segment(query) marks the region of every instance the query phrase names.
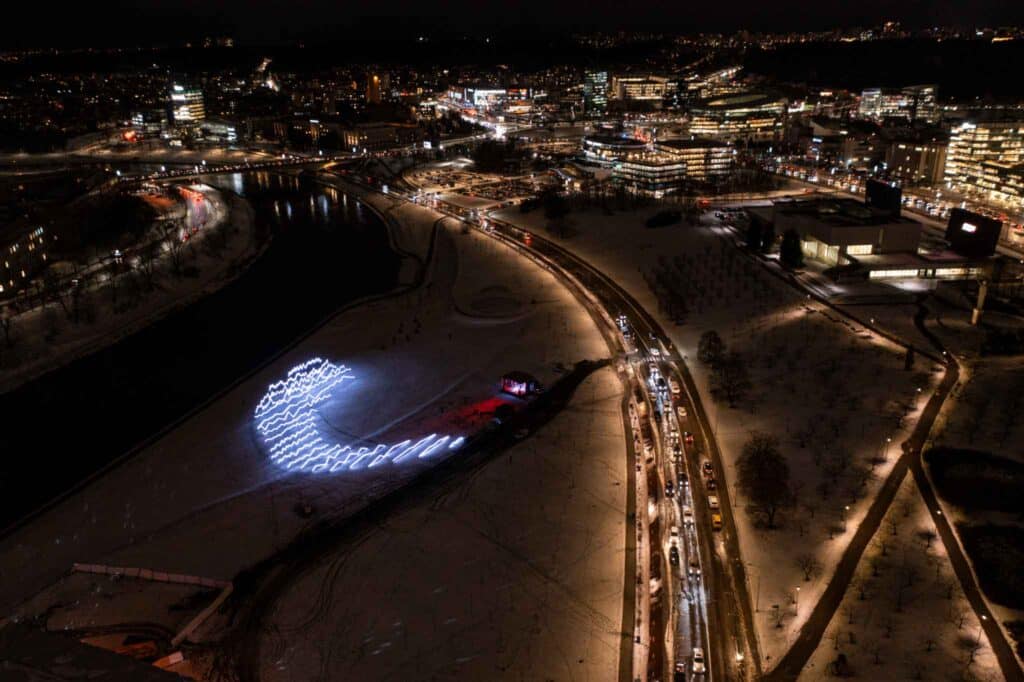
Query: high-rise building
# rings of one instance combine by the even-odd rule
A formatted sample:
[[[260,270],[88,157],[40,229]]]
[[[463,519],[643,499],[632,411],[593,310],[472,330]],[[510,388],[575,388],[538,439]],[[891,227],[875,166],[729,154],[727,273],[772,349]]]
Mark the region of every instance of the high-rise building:
[[[957,191],[1018,210],[1024,210],[1024,121],[979,121],[962,123],[951,131],[947,156],[945,176],[947,187]]]
[[[583,105],[584,113],[588,115],[600,115],[606,111],[608,98],[608,71],[588,70],[584,74],[583,95]]]
[[[205,119],[205,110],[203,94],[200,88],[173,83],[170,93],[173,123],[177,125],[197,123]]]
[[[937,89],[936,85],[916,85],[904,87],[902,93],[910,110],[910,121],[916,121],[934,122],[938,120],[938,109],[936,95]]]
[[[892,118],[899,118],[914,122],[918,121],[933,122],[938,119],[938,110],[936,98],[936,85],[913,85],[897,90],[874,88],[866,89],[862,91],[858,114],[862,118],[877,120]]]
[[[381,103],[382,99],[387,99],[390,86],[390,77],[386,74],[372,73],[367,76],[366,103],[377,104]]]

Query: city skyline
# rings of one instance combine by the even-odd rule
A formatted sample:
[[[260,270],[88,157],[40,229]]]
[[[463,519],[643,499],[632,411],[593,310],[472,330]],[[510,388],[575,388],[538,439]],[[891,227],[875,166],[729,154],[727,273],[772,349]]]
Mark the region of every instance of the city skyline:
[[[784,0],[769,4],[744,0],[725,6],[708,5],[692,6],[653,0],[644,0],[623,14],[621,4],[605,0],[595,3],[494,2],[482,4],[464,0],[431,8],[406,0],[383,6],[363,0],[340,5],[326,0],[308,0],[295,6],[271,2],[216,2],[152,0],[140,3],[108,2],[63,8],[56,19],[36,7],[26,7],[26,20],[15,31],[9,23],[0,34],[3,47],[142,45],[200,39],[205,36],[228,35],[241,44],[272,44],[302,41],[320,45],[346,40],[346,31],[356,29],[360,38],[384,39],[415,36],[420,33],[451,36],[461,33],[513,37],[524,32],[552,35],[580,31],[642,30],[673,33],[828,30],[851,26],[870,27],[892,20],[914,29],[936,26],[991,27],[1024,23],[1024,7],[999,0],[984,0],[966,5],[956,0],[928,0],[896,6],[882,0],[853,3],[829,2],[808,4],[799,0]]]

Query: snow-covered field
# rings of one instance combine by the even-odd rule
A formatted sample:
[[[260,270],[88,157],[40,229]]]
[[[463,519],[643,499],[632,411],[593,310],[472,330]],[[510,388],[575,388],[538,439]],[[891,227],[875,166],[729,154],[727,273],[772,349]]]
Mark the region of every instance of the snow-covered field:
[[[815,653],[799,678],[803,682],[834,679],[832,665],[844,654],[849,672],[858,679],[1002,680],[1002,674],[978,620],[965,597],[912,476],[908,475],[855,572],[855,576]]]
[[[756,518],[742,511],[736,515],[743,559],[748,565],[749,592],[759,608],[755,620],[765,669],[770,669],[790,644],[828,582],[835,565],[893,463],[920,410],[941,376],[939,368],[918,355],[912,371],[905,371],[902,349],[800,294],[740,256],[729,242],[732,237],[717,227],[678,225],[657,229],[644,228],[644,221],[658,209],[607,216],[599,211],[576,212],[568,216],[574,237],[562,240],[548,232],[540,210],[525,214],[514,208],[499,212],[497,216],[559,241],[614,278],[659,319],[693,371],[726,464],[725,478],[735,499],[735,462],[752,430],[775,435],[788,462],[797,504],[782,514],[778,530],[763,529]],[[717,330],[729,348],[742,353],[753,386],[735,409],[711,399],[709,369],[696,360],[699,335],[708,330]],[[648,284],[658,270],[686,283],[687,323],[676,327]],[[818,568],[807,582],[796,558],[808,554]],[[785,609],[799,586],[800,612]],[[781,627],[777,627],[774,605],[780,604]],[[744,509],[742,497],[733,508]]]
[[[59,579],[75,561],[141,567],[225,579],[287,544],[302,527],[323,517],[343,517],[434,463],[430,458],[333,475],[287,472],[272,464],[256,441],[252,416],[266,386],[314,355],[349,365],[357,377],[341,401],[325,403],[325,417],[339,433],[387,442],[443,427],[453,433],[481,422],[480,410],[496,405],[498,377],[510,369],[526,370],[548,385],[572,362],[607,356],[607,348],[588,314],[547,272],[484,236],[446,228],[439,233],[427,284],[420,290],[358,306],[333,318],[303,342],[246,379],[139,454],[0,541],[0,615],[31,615],[25,601]],[[581,538],[570,542],[562,531],[550,532],[532,516],[533,529],[519,546],[526,566],[543,566],[577,595],[571,612],[590,602],[608,642],[617,642],[622,585],[625,459],[621,450],[612,453],[611,442],[622,443],[618,385],[593,378],[564,425],[551,424],[546,435],[521,446],[527,456],[534,446],[548,468],[523,470],[520,486],[498,479],[509,504],[534,500],[554,516],[551,528],[577,529]],[[529,666],[548,666],[540,660],[567,651],[598,666],[599,654],[580,650],[579,620],[552,619],[551,630]],[[402,249],[423,248],[438,216],[418,206],[401,206],[395,213],[406,225],[401,229]],[[495,531],[517,543],[522,529],[510,508],[508,525]],[[469,537],[459,539],[450,529],[440,534],[451,543],[472,543],[479,530],[466,527]],[[502,614],[505,602],[485,607],[478,602],[476,614]],[[488,592],[502,600],[517,599],[517,592],[497,588]],[[591,567],[589,552],[600,550],[608,565]],[[556,516],[570,499],[577,515]],[[314,517],[305,520],[295,509],[311,505]],[[563,501],[551,487],[571,488]],[[517,618],[505,626],[510,634],[522,625]],[[396,557],[395,570],[410,562]],[[390,199],[374,198],[388,207]]]
[[[988,452],[1019,463],[1024,463],[1024,452],[1020,446],[1024,441],[1024,427],[1019,420],[1019,410],[1024,388],[1024,370],[1018,357],[988,357],[965,362],[960,384],[946,404],[936,423],[934,438],[936,445]],[[1002,526],[1020,526],[1021,520],[1019,514],[975,509],[968,510],[943,499],[940,495],[945,513],[955,521],[954,530],[960,524],[979,524],[990,523]],[[1012,647],[1014,642],[1005,626],[1007,622],[1024,620],[1024,611],[1011,608],[986,597],[988,605],[1008,636]]]
[[[605,368],[581,385],[568,408],[536,433],[445,492],[443,498],[425,500],[393,516],[361,544],[330,557],[319,569],[301,578],[279,602],[272,633],[263,638],[261,680],[343,679],[384,680],[617,680],[621,635],[627,487],[621,414],[621,386],[612,369]],[[335,596],[328,604],[321,603],[326,589]]]

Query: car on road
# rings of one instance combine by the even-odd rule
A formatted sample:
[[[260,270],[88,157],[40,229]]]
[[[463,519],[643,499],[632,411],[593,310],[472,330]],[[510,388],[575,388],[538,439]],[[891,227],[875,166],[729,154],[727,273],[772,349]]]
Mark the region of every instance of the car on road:
[[[675,489],[673,481],[667,481],[665,488],[665,495],[669,498],[673,498],[675,493]]]
[[[679,530],[678,526],[671,526],[670,531],[670,536],[674,541],[678,539],[679,535]]]
[[[684,525],[694,525],[694,517],[692,509],[689,505],[684,505],[682,513],[683,517]]]
[[[711,516],[712,529],[715,531],[720,531],[722,528],[722,518],[720,513],[713,513]]]
[[[706,668],[703,649],[699,647],[695,647],[693,650],[692,661],[693,674],[703,674],[706,672]]]
[[[687,411],[685,407],[680,405],[681,406],[677,406],[677,412],[680,419],[685,419],[687,416]]]
[[[713,477],[709,477],[706,481],[707,490],[712,491],[716,490],[717,486],[716,479]]]
[[[712,463],[708,460],[704,460],[702,464],[702,472],[704,476],[709,478],[713,477],[714,473],[713,467]]]
[[[661,354],[659,349],[655,346],[651,346],[649,350],[649,354],[650,354],[652,358],[660,358]]]
[[[688,570],[689,575],[694,578],[699,580],[701,573],[700,566],[695,558],[691,558],[689,561]]]
[[[693,434],[687,431],[688,432],[684,432],[684,440],[687,445],[692,445],[694,442],[694,438]]]
[[[671,545],[669,553],[669,559],[671,564],[678,567],[680,561],[678,548],[674,545]]]
[[[675,667],[673,682],[687,682],[686,677],[686,666],[685,662],[681,661],[677,661]]]
[[[720,508],[720,504],[717,495],[709,495],[707,499],[708,499],[708,504],[710,509],[716,511]]]

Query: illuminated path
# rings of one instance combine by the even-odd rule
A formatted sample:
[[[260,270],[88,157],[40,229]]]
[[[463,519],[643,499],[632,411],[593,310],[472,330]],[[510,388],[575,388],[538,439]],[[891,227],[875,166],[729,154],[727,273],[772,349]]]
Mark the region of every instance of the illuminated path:
[[[443,451],[457,449],[466,439],[433,433],[418,440],[405,440],[393,445],[377,444],[373,447],[342,444],[334,440],[333,431],[318,413],[317,406],[335,395],[347,382],[355,378],[350,368],[317,357],[290,369],[285,379],[270,385],[257,406],[255,413],[256,429],[260,441],[272,462],[284,468],[320,473],[372,468],[388,462],[396,464],[413,457],[424,458]]]

